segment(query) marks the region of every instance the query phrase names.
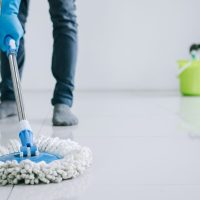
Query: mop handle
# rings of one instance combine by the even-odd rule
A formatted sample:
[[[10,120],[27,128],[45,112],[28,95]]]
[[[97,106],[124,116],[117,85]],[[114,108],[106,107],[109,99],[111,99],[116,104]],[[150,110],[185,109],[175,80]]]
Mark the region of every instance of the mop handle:
[[[17,52],[15,40],[8,36],[5,41],[8,47],[7,54],[9,60],[11,75],[12,80],[13,84],[15,97],[16,101],[17,108],[19,121],[26,120],[26,116],[23,101],[23,99],[21,85],[19,75],[17,60],[16,58]]]

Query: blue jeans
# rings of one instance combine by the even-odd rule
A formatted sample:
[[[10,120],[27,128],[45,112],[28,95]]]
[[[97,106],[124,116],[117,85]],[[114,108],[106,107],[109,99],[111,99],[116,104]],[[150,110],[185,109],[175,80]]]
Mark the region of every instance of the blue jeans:
[[[51,67],[53,75],[56,80],[56,83],[52,100],[51,101],[52,105],[60,103],[65,104],[71,107],[73,102],[74,79],[75,73],[75,69],[77,57],[77,27],[75,11],[76,9],[75,4],[75,0],[48,0],[50,8],[49,10],[51,18],[53,25],[53,34],[54,42],[53,46],[52,65]],[[13,88],[10,71],[8,59],[5,53],[1,52],[1,74],[2,78],[1,87],[1,101],[10,100],[15,100]],[[31,0],[22,0],[21,3],[18,16],[24,30],[25,32],[25,26],[28,14],[29,2]],[[17,59],[20,75],[21,77],[23,69],[25,57],[24,38],[21,38]]]

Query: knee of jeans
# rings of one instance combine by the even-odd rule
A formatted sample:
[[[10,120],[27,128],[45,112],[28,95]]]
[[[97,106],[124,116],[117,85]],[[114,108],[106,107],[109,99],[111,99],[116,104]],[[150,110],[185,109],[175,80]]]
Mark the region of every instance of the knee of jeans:
[[[57,14],[54,16],[52,16],[52,19],[54,31],[61,33],[65,33],[67,31],[71,31],[76,32],[77,30],[77,18],[75,12],[75,10],[73,9],[71,10],[64,10],[58,14]]]
[[[77,26],[78,26],[76,22],[77,21],[67,19],[60,21],[59,19],[55,24],[54,22],[53,29],[53,33],[54,37],[56,37],[62,35],[76,36],[77,34]]]

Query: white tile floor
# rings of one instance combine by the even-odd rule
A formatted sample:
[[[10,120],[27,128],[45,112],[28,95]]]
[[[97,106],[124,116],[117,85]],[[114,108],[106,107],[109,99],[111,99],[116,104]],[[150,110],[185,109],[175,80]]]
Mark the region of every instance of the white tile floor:
[[[57,184],[32,186],[13,186],[0,187],[0,199],[18,200],[42,200],[46,199],[51,200],[100,200],[104,199],[109,200],[113,199],[118,200],[126,199],[149,200],[200,200],[200,98],[186,97],[182,98],[176,93],[164,93],[104,92],[81,92],[77,93],[73,111],[79,116],[80,122],[79,127],[68,128],[58,127],[56,128],[51,126],[51,118],[52,112],[50,103],[51,92],[26,92],[25,97],[27,113],[36,135],[37,134],[43,134],[57,136],[63,138],[71,138],[81,143],[79,144],[90,146],[94,154],[94,162],[91,168],[82,176],[76,179]],[[7,120],[0,121],[0,138],[1,144],[5,144],[10,139],[17,136],[17,118],[11,118]]]

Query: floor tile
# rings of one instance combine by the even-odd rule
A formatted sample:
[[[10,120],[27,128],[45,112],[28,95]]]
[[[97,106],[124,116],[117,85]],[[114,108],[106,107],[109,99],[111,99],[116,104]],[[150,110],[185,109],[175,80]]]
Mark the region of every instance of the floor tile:
[[[75,100],[73,112],[78,115],[80,122],[78,126],[72,127],[52,127],[51,119],[52,115],[52,108],[50,101],[52,92],[42,92],[26,91],[25,96],[27,115],[34,129],[35,135],[43,135],[75,140],[84,146],[89,146],[93,152],[94,161],[92,167],[83,175],[74,180],[70,180],[57,184],[30,186],[19,185],[14,187],[9,199],[14,200],[32,199],[67,200],[76,200],[125,199],[130,199],[145,200],[143,199],[164,200],[187,200],[189,199],[196,200],[200,198],[200,126],[200,98],[182,97],[176,93],[148,92],[75,92]],[[0,144],[6,144],[10,138],[17,138],[17,118],[12,118],[0,121]],[[0,187],[0,192],[5,200],[12,188]]]
[[[12,191],[13,187],[11,186],[0,186],[0,199],[3,200],[7,200],[9,197]]]

